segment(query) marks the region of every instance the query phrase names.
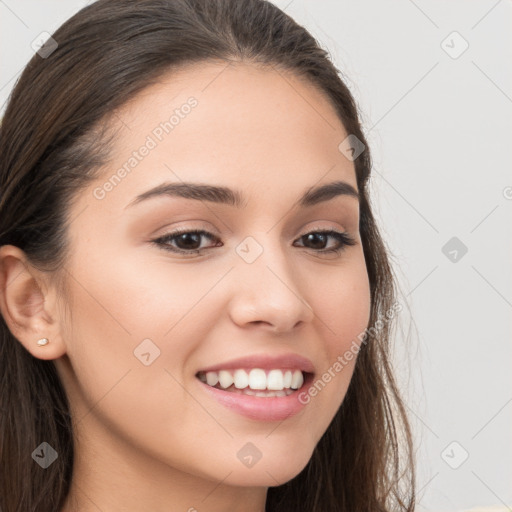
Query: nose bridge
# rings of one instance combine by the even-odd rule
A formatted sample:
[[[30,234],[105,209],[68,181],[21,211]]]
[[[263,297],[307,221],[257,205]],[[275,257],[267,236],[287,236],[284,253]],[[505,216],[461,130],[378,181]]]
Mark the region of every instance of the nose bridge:
[[[231,316],[236,323],[243,324],[250,322],[262,322],[272,324],[275,330],[283,331],[293,328],[297,323],[310,321],[314,315],[311,307],[303,295],[304,289],[298,282],[299,278],[291,266],[292,262],[283,249],[278,240],[273,239],[269,233],[246,237],[235,249],[237,254],[234,273],[236,281],[231,304]]]

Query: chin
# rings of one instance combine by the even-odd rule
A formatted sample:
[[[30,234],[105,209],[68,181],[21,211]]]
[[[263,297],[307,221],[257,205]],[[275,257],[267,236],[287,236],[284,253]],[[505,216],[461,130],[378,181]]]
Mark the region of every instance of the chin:
[[[275,468],[262,468],[258,470],[254,468],[251,470],[239,470],[231,474],[228,480],[231,485],[249,487],[276,487],[284,484],[296,477],[304,468],[310,459],[306,459],[303,464],[294,466],[281,464]]]
[[[299,452],[296,450],[289,453],[283,454],[278,450],[267,458],[263,457],[251,467],[246,467],[242,464],[230,469],[233,471],[225,481],[225,483],[236,486],[251,487],[273,487],[282,485],[296,477],[304,468],[311,458],[313,449],[307,453],[304,449]]]

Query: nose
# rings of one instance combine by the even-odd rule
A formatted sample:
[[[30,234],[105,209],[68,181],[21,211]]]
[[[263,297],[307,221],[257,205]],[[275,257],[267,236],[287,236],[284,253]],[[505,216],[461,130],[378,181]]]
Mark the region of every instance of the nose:
[[[307,291],[308,281],[300,276],[299,272],[291,267],[291,263],[281,249],[271,249],[267,247],[255,261],[248,263],[242,259],[236,262],[236,267],[232,273],[232,295],[229,307],[231,320],[243,329],[250,325],[261,325],[273,333],[283,333],[291,331],[299,325],[311,322],[315,315],[312,308],[303,296]]]

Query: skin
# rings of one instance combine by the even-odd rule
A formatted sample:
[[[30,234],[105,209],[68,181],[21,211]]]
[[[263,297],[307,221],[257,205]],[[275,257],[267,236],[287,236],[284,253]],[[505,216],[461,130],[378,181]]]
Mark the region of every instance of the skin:
[[[285,72],[248,64],[203,63],[163,77],[118,111],[115,124],[119,129],[112,159],[100,178],[78,195],[70,213],[71,256],[65,267],[69,295],[63,296],[51,276],[32,267],[18,248],[4,245],[0,250],[2,277],[1,311],[11,331],[33,356],[54,361],[69,398],[75,425],[75,464],[71,490],[62,512],[109,510],[138,511],[263,511],[268,487],[285,483],[301,472],[342,402],[352,376],[355,357],[296,415],[281,422],[252,421],[209,398],[194,374],[201,368],[241,356],[293,352],[311,359],[318,379],[368,326],[370,310],[369,284],[359,231],[358,199],[344,195],[306,209],[292,206],[307,188],[343,179],[357,189],[354,165],[337,148],[348,134],[327,99],[315,87]],[[181,198],[158,197],[124,209],[135,196],[165,181],[189,181],[223,185],[243,191],[248,204],[245,209]],[[193,95],[199,104],[101,200],[93,193],[145,143],[147,136]],[[219,246],[202,236],[203,254],[189,257],[166,251],[149,242],[179,227],[210,231],[223,243]],[[357,241],[337,254],[322,254],[318,248],[337,246],[336,238],[309,244],[300,237],[318,228],[347,232]],[[147,367],[133,354],[136,347],[147,337],[160,349],[160,355]],[[239,256],[235,248],[249,235],[264,249],[250,265]],[[236,453],[249,441],[261,451],[263,457],[250,469],[240,462]],[[39,348],[35,341],[47,336],[51,344]]]

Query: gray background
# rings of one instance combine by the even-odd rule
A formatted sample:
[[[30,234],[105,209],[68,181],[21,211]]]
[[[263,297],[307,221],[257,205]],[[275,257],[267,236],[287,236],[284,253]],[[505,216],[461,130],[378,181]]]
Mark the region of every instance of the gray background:
[[[274,2],[313,33],[346,76],[347,83],[358,101],[374,162],[372,189],[376,213],[389,246],[400,283],[401,299],[409,305],[401,317],[401,328],[396,337],[395,363],[413,425],[417,446],[419,503],[417,511],[457,511],[481,505],[512,505],[511,427],[512,423],[511,348],[511,232],[512,187],[510,143],[512,139],[511,0],[433,2],[404,0],[394,2],[286,0]],[[43,31],[51,33],[88,1],[0,0],[0,106],[4,104],[20,72],[33,53],[31,42]]]

